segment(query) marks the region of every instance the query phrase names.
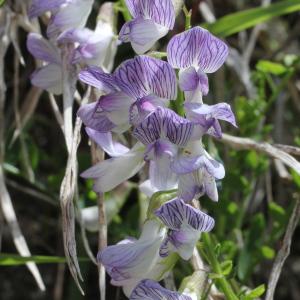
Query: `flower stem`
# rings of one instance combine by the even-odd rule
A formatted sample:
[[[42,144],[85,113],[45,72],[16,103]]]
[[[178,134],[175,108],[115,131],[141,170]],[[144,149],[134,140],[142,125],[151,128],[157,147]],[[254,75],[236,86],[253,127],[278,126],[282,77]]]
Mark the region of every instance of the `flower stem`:
[[[207,258],[213,270],[213,272],[221,276],[223,276],[222,271],[222,269],[219,263],[215,254],[213,244],[210,235],[206,233],[202,233],[202,239],[205,246],[206,247],[204,247]],[[227,300],[238,300],[238,298],[235,294],[231,286],[224,276],[216,279],[217,284],[218,283],[222,290]]]
[[[187,30],[191,28],[191,24],[192,10],[189,10],[189,12],[185,5],[184,4],[183,9],[183,10],[185,17],[185,29]]]

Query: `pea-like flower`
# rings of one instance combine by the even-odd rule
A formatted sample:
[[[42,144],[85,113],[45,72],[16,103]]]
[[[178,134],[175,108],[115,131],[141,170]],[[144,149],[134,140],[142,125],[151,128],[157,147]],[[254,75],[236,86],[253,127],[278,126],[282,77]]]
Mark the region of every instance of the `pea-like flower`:
[[[97,259],[105,266],[106,270],[111,277],[111,282],[113,285],[120,286],[129,285],[134,282],[147,278],[148,274],[155,265],[159,259],[159,247],[165,235],[165,228],[164,230],[156,220],[146,221],[144,225],[142,234],[138,240],[132,239],[134,238],[127,239],[113,246],[109,246],[100,252],[98,254]]]
[[[176,80],[176,73],[168,63],[157,59],[145,56],[140,56],[126,61],[112,74],[106,74],[103,70],[93,67],[88,68],[82,71],[79,75],[80,80],[101,90],[107,94],[101,97],[98,102],[80,107],[78,114],[86,126],[102,132],[112,131],[119,132],[123,132],[129,129],[131,125],[138,123],[159,106],[167,106],[170,100],[175,99],[177,95]]]
[[[177,198],[163,204],[155,213],[165,225],[169,228],[169,232],[160,249],[160,255],[164,257],[168,255],[171,250],[175,250],[183,259],[188,260],[192,255],[195,246],[200,237],[201,232],[207,232],[211,231],[215,224],[214,219],[197,209],[186,203],[181,198]]]
[[[228,48],[226,44],[206,30],[200,27],[196,27],[179,34],[175,35],[170,41],[167,48],[168,62],[175,68],[179,68],[179,83],[181,90],[185,92],[186,100],[193,102],[202,102],[202,95],[207,95],[209,89],[207,73],[212,73],[217,71],[222,66],[226,59],[228,54]]]
[[[119,35],[119,39],[124,42],[130,42],[133,48],[137,54],[142,54],[152,48],[155,42],[167,34],[169,30],[173,29],[175,20],[175,12],[173,4],[171,0],[126,0],[127,7],[134,19],[125,23],[122,28]]]
[[[154,281],[152,280],[146,279],[139,282],[139,283],[134,289],[129,299],[132,300],[166,300],[164,299],[173,300],[193,300],[190,296],[178,293],[178,292],[171,291],[164,288]]]

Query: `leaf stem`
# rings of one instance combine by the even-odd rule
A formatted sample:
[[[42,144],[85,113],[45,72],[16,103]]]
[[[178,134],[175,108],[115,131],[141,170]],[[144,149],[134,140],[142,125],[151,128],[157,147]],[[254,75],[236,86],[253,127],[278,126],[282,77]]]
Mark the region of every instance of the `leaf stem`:
[[[204,248],[208,259],[214,273],[218,274],[223,276],[222,273],[222,269],[215,255],[213,244],[210,235],[206,233],[202,233],[202,239],[205,246]],[[238,298],[235,294],[231,286],[225,277],[222,277],[215,279],[216,281],[220,286],[227,300],[238,300]]]
[[[183,10],[185,17],[185,29],[187,30],[191,28],[191,24],[192,10],[188,10],[184,4],[183,9]]]

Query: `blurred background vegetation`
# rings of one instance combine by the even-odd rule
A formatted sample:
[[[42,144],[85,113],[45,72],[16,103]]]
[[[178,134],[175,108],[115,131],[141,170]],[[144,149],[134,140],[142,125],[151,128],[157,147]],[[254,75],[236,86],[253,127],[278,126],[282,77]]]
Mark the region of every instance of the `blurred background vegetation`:
[[[40,300],[83,299],[76,287],[64,261],[61,226],[61,216],[59,200],[59,188],[64,175],[67,157],[64,139],[46,93],[33,97],[37,92],[31,86],[29,78],[35,67],[35,62],[26,49],[26,30],[18,28],[18,38],[20,50],[26,62],[25,66],[19,65],[19,57],[13,45],[9,46],[5,59],[5,79],[7,87],[5,113],[5,129],[6,153],[4,166],[7,186],[12,199],[20,226],[40,271],[47,288],[46,292],[40,292],[24,264],[26,260],[19,257],[12,240],[9,228],[5,223],[0,210],[0,251],[7,254],[0,254],[0,299],[8,300],[29,299]],[[271,9],[261,9],[262,1],[215,0],[211,1],[186,1],[186,6],[192,10],[192,25],[204,24],[217,35],[225,39],[231,48],[228,64],[210,78],[211,92],[204,102],[211,104],[224,101],[230,103],[237,118],[238,130],[223,126],[224,132],[241,137],[247,137],[259,142],[300,146],[300,34],[299,1],[263,1],[263,5],[274,4],[282,5]],[[222,267],[223,274],[239,294],[242,286],[253,289],[259,287],[251,298],[264,297],[262,284],[267,284],[275,257],[282,244],[283,237],[295,203],[300,199],[300,177],[280,162],[254,150],[236,150],[228,144],[206,137],[205,142],[209,152],[224,163],[227,173],[225,178],[219,185],[219,203],[213,203],[205,197],[201,199],[201,205],[216,219],[216,226],[211,235],[215,256]],[[144,213],[144,199],[138,196],[137,189],[138,178],[134,178],[131,183],[120,187],[105,198],[109,211],[108,243],[112,244],[127,236],[138,236]],[[274,299],[300,300],[300,228],[296,228],[290,254],[283,268]],[[78,249],[86,294],[86,299],[99,299],[97,268],[88,259],[78,224],[77,237]],[[78,207],[86,208],[96,205],[97,196],[92,190],[92,182],[80,179]],[[82,132],[82,139],[78,154],[80,172],[91,165],[90,149],[86,135]],[[175,281],[178,286],[183,278],[192,274],[192,266],[187,262],[179,260],[174,270]],[[158,46],[158,51],[164,51],[169,37],[184,30],[185,22],[183,12],[178,17],[176,27]],[[127,43],[119,47],[115,65],[135,55]],[[108,299],[125,299],[120,289],[108,285]],[[88,230],[87,237],[93,253],[97,252],[98,235]],[[16,137],[17,115],[22,119],[27,118],[27,122]],[[200,242],[198,246],[200,252],[206,259],[205,242]],[[18,1],[11,1],[10,8],[18,12]],[[102,1],[95,1],[95,16]],[[118,30],[124,21],[121,13],[118,20]],[[13,89],[17,80],[19,89]],[[259,10],[248,11],[254,7]],[[221,18],[234,13],[226,19]],[[94,25],[92,17],[90,26]]]

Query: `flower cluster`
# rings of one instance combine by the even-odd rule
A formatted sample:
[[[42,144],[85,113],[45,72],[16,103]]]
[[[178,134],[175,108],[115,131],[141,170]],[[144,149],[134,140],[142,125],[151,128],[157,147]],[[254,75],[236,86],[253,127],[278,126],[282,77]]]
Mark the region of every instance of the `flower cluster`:
[[[45,62],[32,76],[33,84],[59,95],[62,91],[62,60],[64,49],[68,50],[70,64],[75,66],[81,81],[99,90],[101,96],[98,101],[81,106],[77,114],[85,125],[88,136],[111,157],[83,172],[82,177],[94,179],[94,190],[100,194],[110,191],[139,172],[145,165],[149,169],[149,179],[140,184],[140,191],[151,197],[155,192],[176,190],[176,197],[165,202],[152,213],[145,222],[139,239],[129,238],[106,248],[98,254],[98,260],[104,265],[113,285],[122,286],[125,293],[130,299],[164,299],[189,300],[194,299],[193,295],[168,291],[155,282],[164,278],[178,256],[186,260],[190,259],[202,232],[209,232],[214,226],[214,219],[192,205],[192,201],[206,194],[212,201],[218,201],[217,180],[221,180],[225,175],[224,167],[207,153],[202,143],[202,138],[206,133],[220,139],[222,135],[219,119],[236,126],[235,119],[229,105],[225,103],[209,105],[203,103],[203,97],[209,93],[209,83],[207,74],[217,71],[223,64],[228,54],[228,48],[225,43],[201,27],[196,27],[174,36],[170,41],[167,48],[167,62],[145,54],[161,38],[173,29],[176,15],[173,0],[125,0],[133,19],[125,23],[120,31],[119,38],[121,42],[130,42],[138,56],[124,62],[110,74],[117,45],[114,40],[112,28],[101,21],[94,32],[84,27],[92,6],[93,0],[66,0],[52,1],[34,0],[29,15],[34,18],[49,10],[51,15],[47,30],[48,41],[39,35],[31,34],[28,39],[28,49],[37,58]],[[178,87],[184,95],[183,114],[180,115],[170,107],[178,107]],[[120,143],[121,137],[125,132],[129,133],[131,142],[126,145]]]
[[[46,29],[47,39],[37,33],[29,33],[27,41],[27,48],[32,55],[43,62],[41,66],[32,75],[31,80],[32,84],[56,95],[62,94],[63,90],[63,75],[64,69],[63,57],[66,56],[66,63],[69,71],[71,69],[76,83],[77,74],[82,66],[96,65],[101,67],[108,71],[112,70],[113,62],[117,47],[117,42],[114,36],[113,29],[111,25],[100,18],[94,31],[84,27],[92,10],[93,0],[33,0],[29,12],[29,18],[35,18],[48,12],[51,15]],[[105,6],[101,9],[105,10]]]
[[[219,120],[224,120],[235,126],[235,118],[228,104],[220,103],[212,106],[203,104],[202,97],[208,94],[209,88],[207,74],[217,71],[225,61],[228,51],[226,44],[201,27],[195,27],[173,37],[167,47],[167,62],[145,55],[141,55],[123,62],[111,75],[96,67],[88,67],[79,74],[80,80],[100,90],[105,94],[96,102],[81,107],[78,114],[86,126],[87,133],[111,158],[96,165],[84,172],[81,176],[95,179],[94,190],[100,193],[109,191],[139,172],[147,162],[149,166],[149,179],[140,185],[141,190],[149,196],[159,191],[177,190],[177,197],[165,203],[154,212],[155,217],[146,220],[141,237],[137,240],[131,238],[106,248],[98,254],[98,260],[105,266],[113,285],[122,286],[126,294],[132,299],[193,299],[189,296],[167,291],[152,280],[160,281],[169,269],[166,263],[166,258],[175,252],[185,260],[190,259],[201,232],[209,232],[214,226],[214,219],[192,206],[190,201],[205,194],[214,201],[218,201],[218,194],[216,182],[225,176],[224,167],[206,152],[201,141],[202,135],[207,134],[220,138],[222,134]],[[171,0],[161,1],[151,1],[127,0],[128,9],[134,18],[122,27],[119,37],[122,42],[130,42],[137,54],[142,54],[151,49],[155,42],[173,28],[175,19],[175,11]],[[185,118],[169,108],[172,101],[177,101],[177,81],[185,97],[184,109]],[[131,149],[117,142],[117,136],[128,130],[137,142]],[[179,81],[176,75],[175,69],[179,69]]]

